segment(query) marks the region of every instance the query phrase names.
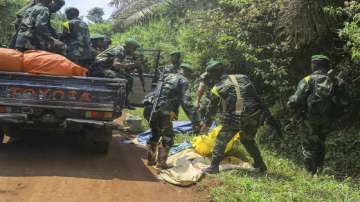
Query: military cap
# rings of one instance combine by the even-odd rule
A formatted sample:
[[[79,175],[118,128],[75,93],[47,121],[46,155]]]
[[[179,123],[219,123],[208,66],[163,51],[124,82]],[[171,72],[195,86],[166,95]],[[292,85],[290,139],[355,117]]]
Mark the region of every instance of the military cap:
[[[193,66],[191,64],[187,63],[182,63],[180,66],[180,68],[185,70],[188,71],[192,72],[193,70]]]
[[[324,55],[313,55],[311,61],[325,61],[330,62],[330,61],[329,57],[328,57]]]
[[[98,33],[93,33],[95,34],[92,34],[90,38],[92,39],[90,40],[103,39],[105,38],[105,36]]]
[[[136,40],[132,38],[128,38],[125,42],[126,47],[127,46],[131,45],[129,46],[135,46],[133,47],[139,48],[141,46],[139,42]]]
[[[168,55],[173,56],[177,56],[175,55],[181,56],[181,51],[177,50],[173,51]]]
[[[206,71],[209,72],[214,72],[212,71],[219,69],[217,68],[222,67],[223,63],[219,61],[217,61],[211,60],[213,61],[208,62],[206,67]]]

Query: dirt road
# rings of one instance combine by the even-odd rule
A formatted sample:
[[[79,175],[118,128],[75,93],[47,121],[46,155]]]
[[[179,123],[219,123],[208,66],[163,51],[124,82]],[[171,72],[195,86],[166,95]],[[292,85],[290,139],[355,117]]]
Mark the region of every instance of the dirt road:
[[[207,197],[205,193],[196,191],[196,187],[188,188],[181,188],[160,182],[156,178],[149,168],[144,164],[145,150],[132,145],[121,144],[119,134],[113,138],[111,152],[106,156],[94,155],[80,148],[79,143],[68,138],[64,139],[55,138],[37,138],[34,140],[20,141],[3,145],[0,149],[0,202],[8,201],[13,202],[117,202],[132,201],[130,202],[145,201],[207,201]]]

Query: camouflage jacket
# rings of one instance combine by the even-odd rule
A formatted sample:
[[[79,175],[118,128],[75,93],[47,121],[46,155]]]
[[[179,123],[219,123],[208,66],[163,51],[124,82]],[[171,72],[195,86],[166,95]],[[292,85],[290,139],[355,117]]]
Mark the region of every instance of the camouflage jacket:
[[[52,35],[49,23],[50,15],[49,9],[41,3],[39,3],[30,7],[24,11],[23,17],[20,24],[19,30],[16,41],[16,48],[21,49],[30,49],[49,50],[49,45],[53,42]]]
[[[75,18],[64,23],[63,31],[63,35],[62,37],[67,46],[67,57],[74,61],[95,59],[96,55],[94,54],[96,54],[95,50],[91,47],[91,41],[89,32],[88,25],[80,19],[79,18]]]
[[[235,86],[231,81],[229,75],[225,75],[221,77],[219,82],[212,88],[211,92],[210,101],[211,101],[208,107],[207,113],[205,116],[205,121],[209,124],[213,121],[214,117],[221,106],[221,122],[224,124],[236,124],[240,123],[242,118],[250,116],[258,112],[261,112],[262,106],[260,97],[258,95],[255,87],[247,76],[239,74],[238,75],[234,75],[238,84],[239,89],[241,97],[238,97]],[[242,111],[239,113],[237,112]]]
[[[331,79],[327,73],[322,71],[315,71],[310,75],[301,80],[298,85],[296,92],[289,99],[288,104],[289,108],[297,112],[297,115],[302,115],[309,118],[319,119],[318,115],[321,119],[329,119],[332,114],[342,110],[345,106],[349,104],[349,95],[348,95],[345,81],[338,77]],[[320,111],[323,110],[325,112],[316,114],[314,111]],[[319,99],[319,104],[315,103],[316,99]],[[320,82],[322,81],[326,81],[327,78],[329,82]]]
[[[111,69],[113,65],[114,59],[118,58],[119,59],[123,60],[125,57],[125,50],[123,46],[115,46],[117,47],[110,48],[104,51],[97,56],[95,62],[96,63],[98,67],[102,68],[104,70]]]
[[[196,111],[193,105],[190,93],[189,80],[179,73],[175,74],[172,73],[165,76],[163,84],[158,103],[158,110],[173,112],[178,112],[181,105],[186,114],[193,123],[197,123],[200,122],[200,116]],[[154,98],[149,97],[150,100]]]
[[[199,79],[199,83],[205,85],[205,95],[208,96],[210,95],[210,91],[212,87],[216,84],[217,80],[214,79],[209,76],[209,73],[205,72],[206,73],[201,74]]]

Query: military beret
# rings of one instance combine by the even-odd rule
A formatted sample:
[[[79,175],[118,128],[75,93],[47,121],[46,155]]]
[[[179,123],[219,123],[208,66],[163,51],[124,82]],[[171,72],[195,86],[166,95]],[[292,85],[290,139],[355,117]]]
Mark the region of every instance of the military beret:
[[[182,63],[180,66],[180,68],[185,70],[190,71],[192,72],[193,70],[193,66],[191,64],[187,63]]]
[[[330,61],[329,57],[328,57],[324,55],[313,55],[311,61],[326,61],[330,62]]]
[[[126,47],[127,46],[131,45],[129,46],[133,46],[137,48],[141,47],[140,43],[136,40],[132,38],[128,38],[125,42]]]
[[[100,39],[104,39],[105,37],[105,36],[98,33],[94,33],[93,35],[92,33],[90,38],[93,40]]]
[[[176,56],[175,55],[181,56],[181,51],[177,50],[176,51],[172,51],[170,54],[170,56],[174,56],[172,55]]]
[[[213,61],[215,60],[208,62],[206,67],[206,71],[208,72],[212,72],[217,69],[217,68],[222,67],[223,63],[219,61]]]

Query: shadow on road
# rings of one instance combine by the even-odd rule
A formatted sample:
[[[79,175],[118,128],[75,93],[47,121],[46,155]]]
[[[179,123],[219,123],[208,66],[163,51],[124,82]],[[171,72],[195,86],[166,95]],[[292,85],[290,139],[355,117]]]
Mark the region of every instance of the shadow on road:
[[[2,145],[0,148],[0,177],[20,177],[43,176],[54,176],[84,178],[109,180],[116,179],[135,181],[158,181],[144,164],[143,159],[145,155],[145,150],[134,145],[119,144],[121,137],[114,137],[112,142],[111,149],[108,155],[101,155],[92,153],[85,150],[80,142],[74,138],[42,137],[39,136],[32,139],[25,139]]]

